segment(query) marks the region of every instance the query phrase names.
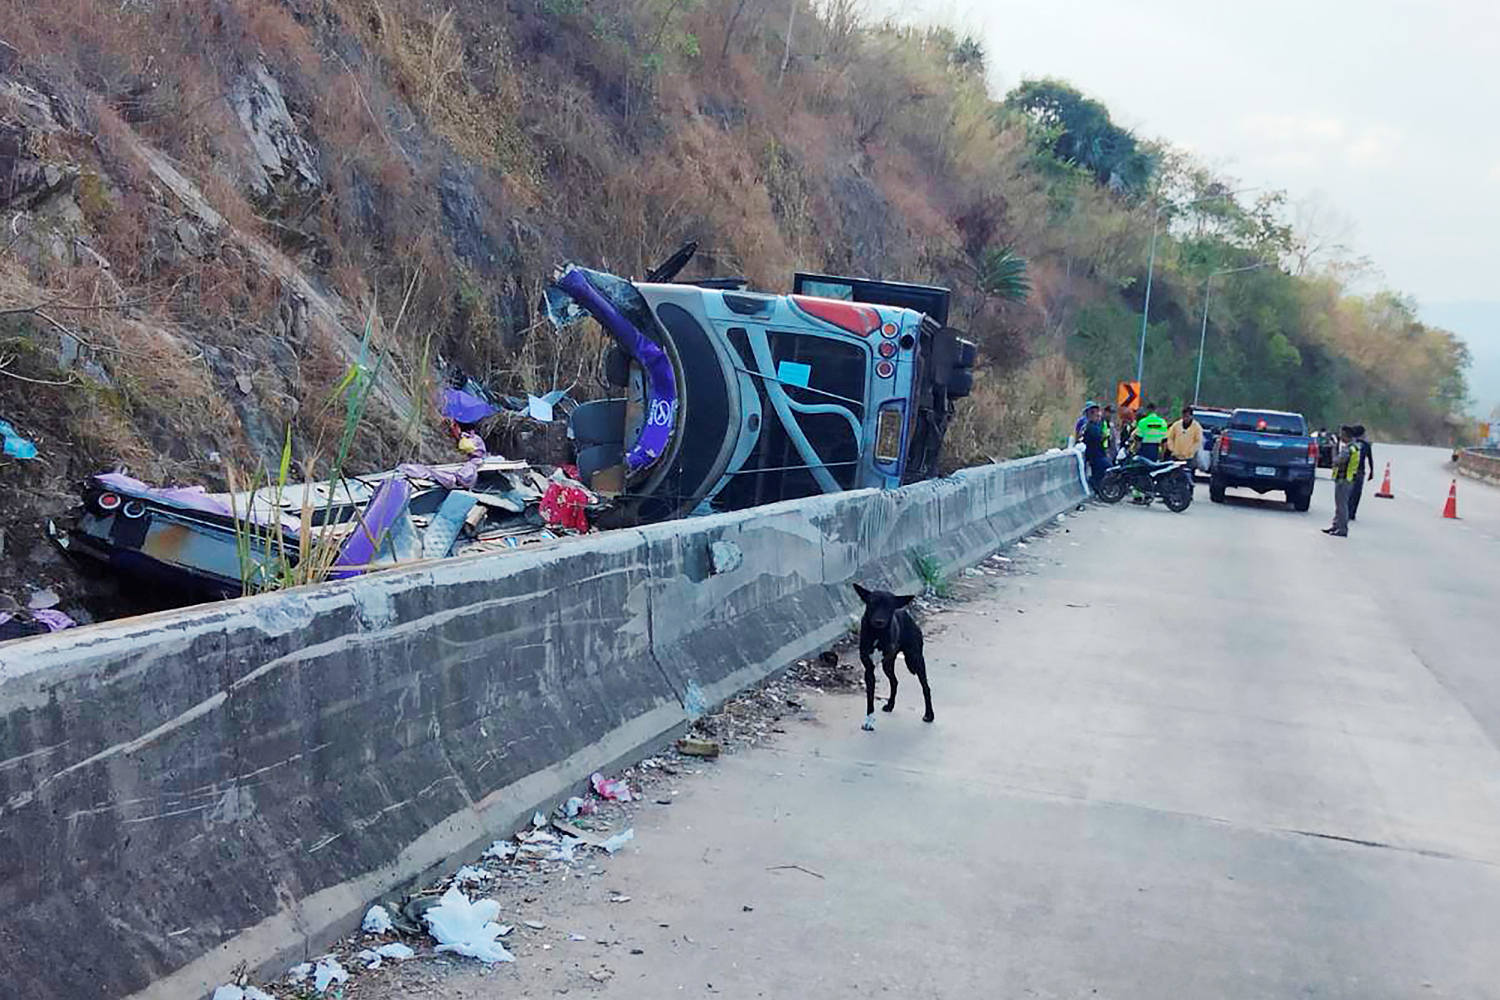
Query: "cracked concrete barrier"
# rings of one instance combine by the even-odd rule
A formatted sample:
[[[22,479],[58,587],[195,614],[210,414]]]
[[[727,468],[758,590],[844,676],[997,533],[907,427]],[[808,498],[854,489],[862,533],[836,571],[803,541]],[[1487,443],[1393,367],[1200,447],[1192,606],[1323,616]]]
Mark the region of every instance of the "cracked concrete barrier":
[[[177,998],[207,995],[241,963],[272,968],[315,953],[353,926],[374,896],[464,862],[597,770],[638,756],[705,709],[838,637],[858,615],[853,579],[904,591],[920,585],[916,554],[930,555],[947,571],[978,560],[1083,498],[1076,457],[1067,454],[983,467],[889,493],[859,491],[582,538],[542,549],[440,561],[336,583],[82,628],[0,646],[0,984],[8,995],[47,1000],[90,997]]]

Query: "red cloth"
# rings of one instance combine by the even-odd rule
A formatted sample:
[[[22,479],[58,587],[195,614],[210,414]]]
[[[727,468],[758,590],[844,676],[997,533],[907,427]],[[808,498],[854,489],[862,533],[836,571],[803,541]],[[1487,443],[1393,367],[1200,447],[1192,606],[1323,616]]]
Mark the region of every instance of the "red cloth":
[[[539,506],[540,511],[548,524],[587,534],[590,528],[584,509],[590,501],[590,495],[581,488],[554,482],[549,484]]]

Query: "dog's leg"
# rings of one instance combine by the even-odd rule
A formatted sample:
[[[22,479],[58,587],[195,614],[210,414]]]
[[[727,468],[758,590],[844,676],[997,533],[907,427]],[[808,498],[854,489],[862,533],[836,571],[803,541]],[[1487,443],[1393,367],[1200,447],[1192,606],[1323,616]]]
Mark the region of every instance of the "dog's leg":
[[[867,714],[861,729],[868,731],[875,731],[874,701],[875,673],[875,666],[869,654],[862,650],[861,657],[865,670],[864,677],[867,699]]]
[[[931,694],[923,654],[920,647],[906,654],[908,665],[916,676],[922,690],[925,705],[924,722],[933,722],[935,717],[932,705]]]
[[[883,711],[888,713],[893,711],[895,703],[898,684],[897,675],[895,669],[895,657],[894,654],[883,657],[883,671],[888,680],[890,687],[889,696],[883,707]]]

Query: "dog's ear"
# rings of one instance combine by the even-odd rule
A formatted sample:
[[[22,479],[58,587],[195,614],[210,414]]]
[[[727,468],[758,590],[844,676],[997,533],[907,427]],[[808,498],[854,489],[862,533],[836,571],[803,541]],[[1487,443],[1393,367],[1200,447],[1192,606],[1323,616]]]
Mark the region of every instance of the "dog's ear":
[[[905,607],[913,601],[917,595],[908,595],[904,596],[896,596],[894,600],[894,607],[898,608]]]
[[[854,583],[853,588],[864,603],[868,604],[871,596],[870,592],[858,583]]]

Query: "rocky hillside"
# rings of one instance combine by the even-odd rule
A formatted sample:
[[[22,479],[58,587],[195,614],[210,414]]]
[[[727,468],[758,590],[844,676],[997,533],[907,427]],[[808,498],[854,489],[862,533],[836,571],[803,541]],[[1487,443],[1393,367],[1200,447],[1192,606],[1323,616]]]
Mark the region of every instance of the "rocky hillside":
[[[1108,126],[1107,111],[1034,90],[1004,103],[986,91],[983,49],[954,33],[863,25],[851,0],[463,0],[0,0],[0,416],[39,448],[36,460],[0,459],[0,595],[51,584],[95,598],[41,539],[44,519],[68,509],[85,474],[121,466],[142,479],[215,485],[277,463],[287,439],[297,465],[321,472],[348,416],[340,397],[357,371],[373,385],[351,451],[354,471],[449,454],[431,403],[438,380],[458,366],[500,391],[598,391],[598,343],[564,341],[537,321],[536,302],[553,265],[564,258],[635,275],[690,237],[700,241],[699,273],[740,274],[777,289],[800,267],[952,284],[958,292],[956,323],[980,340],[987,369],[951,438],[953,462],[1017,453],[1057,440],[1087,391],[1102,391],[1132,359],[1150,220],[1168,193],[1198,185],[1163,242],[1152,303],[1152,364],[1161,363],[1160,393],[1183,394],[1182,345],[1195,338],[1197,272],[1245,254],[1295,258],[1296,241],[1224,194],[1205,228],[1202,192],[1224,184],[1143,141],[1117,169],[1088,159],[1072,109]],[[1329,411],[1349,406],[1377,369],[1403,402],[1383,418],[1391,434],[1441,434],[1448,396],[1462,389],[1460,346],[1400,315],[1400,300],[1355,308],[1332,276],[1298,276],[1289,262],[1259,279],[1271,292],[1226,292],[1222,323],[1243,348],[1210,372],[1224,395],[1263,391],[1246,372],[1271,364],[1265,385],[1284,393],[1302,371],[1317,397],[1264,400]]]

